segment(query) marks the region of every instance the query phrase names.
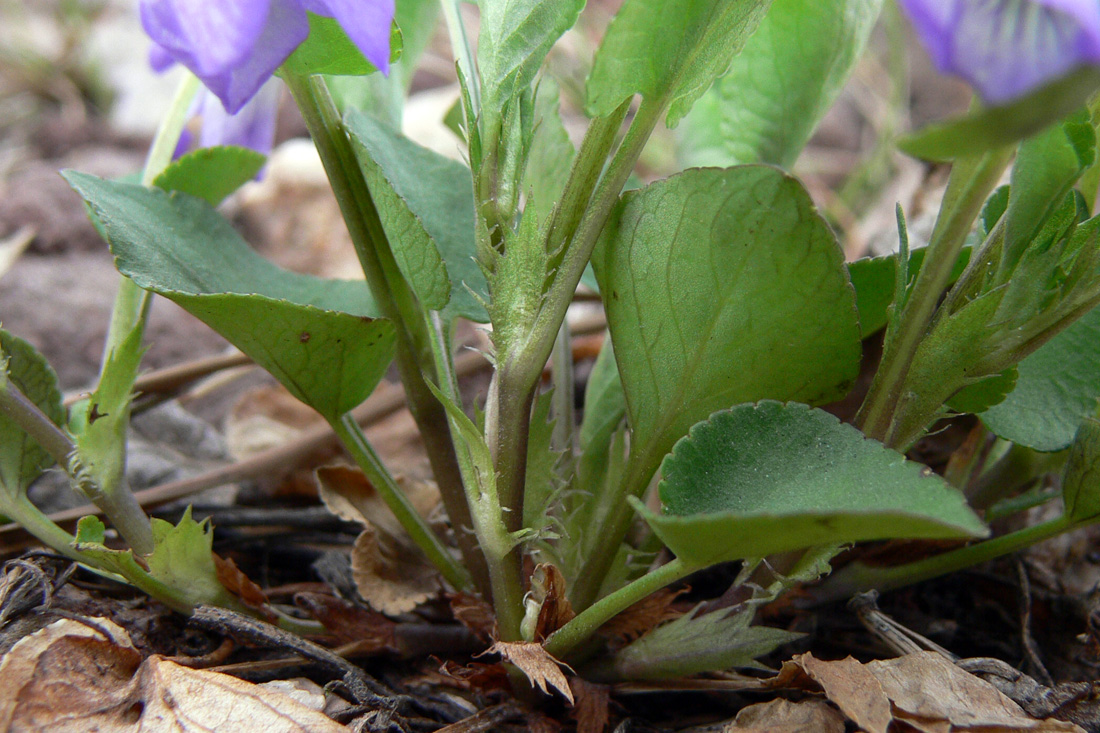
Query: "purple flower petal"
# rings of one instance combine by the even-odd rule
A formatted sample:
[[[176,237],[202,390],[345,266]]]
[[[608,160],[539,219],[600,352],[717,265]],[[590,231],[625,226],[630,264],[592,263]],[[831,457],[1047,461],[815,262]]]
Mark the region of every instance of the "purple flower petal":
[[[939,71],[959,75],[972,84],[987,103],[1000,104],[1017,97],[1082,65],[1100,63],[1100,4],[1093,0],[900,0]]]
[[[370,62],[376,66],[383,74],[387,74],[389,69],[391,24],[394,16],[394,0],[302,0],[304,8],[316,14],[335,18],[348,36]]]
[[[212,94],[203,95],[200,112],[202,122],[199,147],[209,147],[224,145],[236,145],[249,148],[266,155],[270,152],[274,141],[277,111],[281,93],[281,85],[276,80],[269,80],[259,91],[237,114],[230,115],[217,97]]]
[[[235,114],[254,95],[275,70],[309,34],[308,20],[300,0],[141,0],[142,19],[147,32],[170,56],[189,68],[221,100],[228,113]]]
[[[215,2],[204,0],[142,0],[140,6],[142,23],[149,36],[173,58],[189,68],[200,78],[221,73],[238,64],[250,54],[268,19],[269,0],[222,0]]]

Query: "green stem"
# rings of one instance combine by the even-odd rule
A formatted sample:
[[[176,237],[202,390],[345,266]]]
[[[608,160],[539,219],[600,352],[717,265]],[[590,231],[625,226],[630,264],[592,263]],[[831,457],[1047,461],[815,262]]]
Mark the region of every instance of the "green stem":
[[[25,494],[20,494],[10,503],[4,502],[0,509],[5,514],[12,520],[36,538],[54,550],[78,562],[87,563],[87,559],[82,557],[73,549],[72,544],[75,538],[52,521],[34,505],[30,501]]]
[[[951,271],[973,223],[988,195],[996,184],[1012,156],[1013,148],[1004,148],[984,153],[979,158],[957,160],[952,172],[945,198],[928,247],[926,256],[901,315],[898,328],[885,348],[883,357],[871,388],[855,421],[865,434],[892,447],[890,438],[899,402],[903,394],[910,365],[933,317],[940,296],[949,282]]]
[[[414,297],[396,265],[372,198],[337,111],[321,78],[310,79],[285,73],[284,78],[314,140],[361,264],[369,287],[384,316],[393,322],[397,331],[397,364],[406,392],[409,408],[419,430],[467,569],[479,591],[488,597],[490,586],[486,563],[472,531],[472,520],[445,411],[427,385],[420,365],[432,359],[434,348],[432,335]]]
[[[690,565],[679,557],[630,583],[592,605],[554,633],[544,644],[546,651],[557,659],[566,659],[570,653],[591,636],[605,623],[624,610],[656,591],[698,570],[698,566]]]
[[[571,339],[568,322],[564,321],[559,331],[551,356],[551,370],[553,386],[553,409],[554,425],[551,444],[554,450],[563,452],[571,466],[574,447],[574,437],[576,421],[575,406],[575,379]]]
[[[405,494],[396,483],[366,438],[358,424],[347,414],[338,421],[331,423],[333,430],[384,501],[416,544],[440,571],[448,582],[456,589],[463,590],[469,588],[470,578],[412,505]]]
[[[1063,516],[1025,529],[908,564],[889,567],[869,567],[858,562],[850,564],[831,576],[812,596],[815,603],[824,603],[841,600],[857,593],[873,589],[885,592],[967,568],[1018,551],[1082,526],[1075,523]]]
[[[76,448],[69,436],[60,428],[10,380],[5,370],[6,365],[0,360],[0,414],[11,420],[41,446],[59,465],[66,467]]]
[[[550,355],[555,338],[600,235],[635,165],[653,130],[663,115],[666,99],[651,102],[644,97],[623,141],[598,185],[572,239],[566,243],[562,261],[531,330],[532,340],[524,349],[523,360],[527,369],[534,373],[529,378],[534,383]]]

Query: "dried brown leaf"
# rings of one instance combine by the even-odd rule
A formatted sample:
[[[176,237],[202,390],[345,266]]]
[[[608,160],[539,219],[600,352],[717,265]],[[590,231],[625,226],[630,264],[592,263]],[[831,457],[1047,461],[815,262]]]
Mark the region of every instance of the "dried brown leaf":
[[[223,558],[216,553],[212,553],[217,579],[228,591],[241,600],[243,604],[250,608],[260,610],[266,608],[268,600],[261,587],[251,580],[244,572],[239,569],[231,558]]]
[[[113,638],[74,620],[64,619],[20,641],[0,662],[0,730],[47,730],[59,733],[82,733],[93,730],[103,733],[206,733],[212,730],[262,730],[266,733],[336,733],[346,729],[324,715],[287,696],[226,675],[183,667],[155,655],[141,662],[120,628],[101,618],[93,621]]]
[[[399,652],[395,634],[396,624],[382,614],[326,594],[301,592],[294,595],[295,604],[309,613],[323,625],[342,644],[357,643],[356,653],[363,655]]]
[[[496,637],[496,620],[492,607],[479,596],[459,592],[446,595],[454,617],[462,624],[480,638],[488,642]]]
[[[498,641],[485,653],[495,653],[500,655],[507,661],[512,663],[525,674],[532,683],[545,693],[549,694],[549,688],[552,687],[557,690],[573,705],[574,697],[566,677],[558,661],[545,651],[541,644],[533,642],[504,642]]]
[[[361,471],[347,466],[337,465],[319,468],[316,472],[321,497],[327,508],[342,519],[372,525],[391,537],[405,537],[405,531],[373,486]],[[435,484],[410,480],[399,476],[396,480],[418,513],[425,518],[430,517],[440,502],[440,494]]]
[[[886,733],[893,719],[890,700],[874,675],[866,666],[851,657],[833,662],[818,660],[808,653],[798,658],[805,673],[822,687],[827,697],[831,700],[862,730],[868,733]]]
[[[438,572],[410,542],[384,536],[373,527],[367,526],[357,539],[352,550],[351,561],[352,574],[359,594],[371,607],[385,614],[396,615],[408,612],[432,597],[441,590]]]
[[[327,466],[316,471],[321,498],[330,511],[343,519],[362,523],[364,527],[353,548],[351,562],[353,577],[360,595],[371,607],[386,614],[396,615],[410,611],[440,591],[438,572],[415,546],[391,511],[361,471],[345,466]],[[439,506],[439,492],[433,485],[422,482],[399,481],[415,509],[426,518]]]
[[[915,729],[926,732],[980,730],[990,733],[1013,733],[1017,731],[1038,731],[1045,733],[1072,731],[1083,733],[1082,729],[1074,724],[1056,720],[1036,720],[1030,717],[1014,702],[988,683],[960,669],[940,655],[932,652],[920,652],[894,659],[870,662],[866,666],[878,681],[893,704],[895,718],[904,721]]]
[[[502,664],[471,663],[464,665],[448,660],[442,663],[440,667],[441,675],[459,682],[464,689],[475,688],[482,690],[503,690],[510,689],[510,681]]]
[[[666,588],[657,591],[615,616],[602,627],[601,633],[608,637],[611,647],[616,648],[624,646],[637,639],[660,624],[683,615],[683,611],[672,608],[677,598],[689,590],[688,588],[673,590]]]
[[[566,596],[566,581],[560,570],[554,564],[542,563],[535,567],[531,580],[530,602],[540,605],[533,637],[535,641],[542,642],[576,616],[570,602]]]
[[[845,718],[838,711],[823,700],[815,698],[809,698],[796,703],[782,699],[751,705],[741,710],[736,717],[733,723],[724,728],[723,733],[843,733],[845,729]]]
[[[610,717],[609,707],[610,701],[610,690],[608,686],[588,682],[578,677],[573,677],[568,680],[576,701],[572,713],[577,722],[577,733],[602,733],[607,728]]]

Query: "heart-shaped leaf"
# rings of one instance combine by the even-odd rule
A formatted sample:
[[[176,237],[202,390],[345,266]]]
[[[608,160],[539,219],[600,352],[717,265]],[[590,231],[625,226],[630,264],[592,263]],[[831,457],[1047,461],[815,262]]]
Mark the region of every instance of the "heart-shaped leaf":
[[[744,166],[730,169],[695,169],[626,194],[612,215],[593,260],[607,313],[634,436],[632,449],[653,457],[653,468],[690,427],[720,408],[766,398],[822,403],[842,397],[858,372],[861,348],[854,296],[836,239],[797,180],[770,166]]]
[[[204,202],[193,197],[104,180],[70,171],[65,177],[88,204],[107,237],[120,271],[144,288],[168,297],[216,330],[272,374],[297,397],[333,421],[363,401],[379,381],[393,356],[395,335],[392,323],[374,317],[377,311],[364,282],[328,280],[284,271],[259,256],[243,242],[226,220]]]
[[[634,503],[657,534],[678,557],[699,566],[822,545],[889,538],[958,538],[986,536],[987,529],[967,505],[963,495],[927,469],[872,440],[827,413],[801,405],[766,401],[721,411],[693,428],[663,463],[660,493],[665,512],[658,515]]]

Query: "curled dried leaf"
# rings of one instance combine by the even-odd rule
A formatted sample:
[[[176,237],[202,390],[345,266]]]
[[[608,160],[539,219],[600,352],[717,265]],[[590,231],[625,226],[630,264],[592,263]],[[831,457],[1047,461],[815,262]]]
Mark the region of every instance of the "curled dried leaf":
[[[387,536],[368,525],[357,538],[352,551],[351,565],[353,577],[360,596],[373,608],[385,614],[396,615],[408,612],[438,593],[441,588],[438,573],[409,541]]]
[[[543,692],[549,694],[549,688],[552,687],[562,694],[570,703],[574,704],[574,696],[560,662],[550,655],[539,643],[529,642],[505,642],[497,641],[486,653],[495,653],[500,655],[507,661],[513,664],[525,674],[531,682]]]
[[[267,608],[268,599],[260,586],[250,579],[244,572],[239,569],[231,558],[224,558],[215,553],[211,553],[214,561],[217,579],[228,591],[241,600],[244,605],[250,608],[263,611]]]

